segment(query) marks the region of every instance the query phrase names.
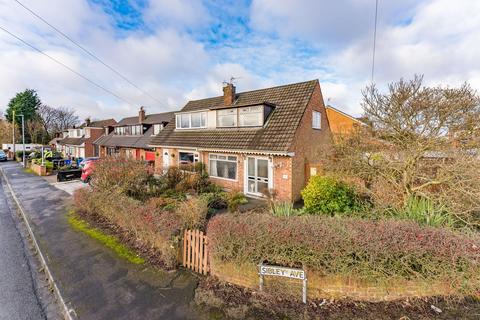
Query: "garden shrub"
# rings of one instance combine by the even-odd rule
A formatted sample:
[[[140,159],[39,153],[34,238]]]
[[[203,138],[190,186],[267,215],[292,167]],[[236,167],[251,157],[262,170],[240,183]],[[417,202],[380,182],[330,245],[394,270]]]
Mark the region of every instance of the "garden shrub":
[[[208,211],[208,207],[207,202],[200,198],[196,197],[193,197],[180,203],[177,208],[177,215],[182,229],[203,229],[205,225],[206,218]]]
[[[74,205],[76,210],[95,219],[101,218],[130,234],[147,248],[159,253],[166,267],[171,268],[175,267],[177,262],[177,252],[180,240],[180,234],[183,222],[177,210],[168,210],[164,208],[170,204],[166,203],[164,207],[159,200],[148,201],[146,204],[120,193],[90,190],[86,188],[75,190],[74,197]]]
[[[113,192],[127,195],[136,198],[143,199],[152,192],[150,187],[154,186],[154,179],[152,174],[148,172],[147,168],[143,162],[132,159],[128,159],[117,157],[105,157],[95,163],[95,168],[92,175],[92,185],[95,190]]]
[[[332,215],[337,214],[348,213],[359,209],[359,201],[354,188],[332,177],[324,176],[313,176],[305,188],[301,192],[304,202],[306,211],[310,213]]]
[[[285,217],[299,215],[305,214],[303,209],[297,209],[293,208],[293,204],[290,202],[271,202],[270,207],[270,213],[275,216],[283,216]]]
[[[243,193],[239,192],[231,191],[233,192],[228,193],[227,198],[227,204],[229,212],[238,212],[239,208],[239,206],[248,203],[248,201]]]
[[[210,220],[207,230],[212,261],[226,262],[238,264],[246,263],[257,264],[261,262],[292,267],[303,267],[327,276],[344,276],[381,283],[385,283],[391,280],[403,280],[444,281],[460,292],[470,294],[478,294],[480,289],[480,237],[463,235],[446,229],[423,227],[413,222],[394,220],[385,220],[375,221],[353,218],[314,216],[275,217],[263,214],[245,214],[243,215],[219,215]]]

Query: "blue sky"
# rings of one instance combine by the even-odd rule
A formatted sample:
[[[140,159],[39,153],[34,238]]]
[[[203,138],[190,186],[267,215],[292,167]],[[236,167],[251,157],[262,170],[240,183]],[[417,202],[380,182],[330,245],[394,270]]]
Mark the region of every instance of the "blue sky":
[[[149,0],[20,0],[26,5],[104,60],[149,94],[144,94],[73,46],[13,1],[0,0],[0,26],[4,27],[110,90],[123,97],[125,101],[120,101],[57,65],[0,31],[0,110],[17,91],[36,88],[44,103],[54,106],[65,105],[76,108],[81,117],[121,117],[134,114],[140,105],[146,106],[148,113],[180,109],[186,101],[221,94],[222,81],[234,76],[238,91],[313,79],[320,79],[325,102],[355,115],[361,115],[361,91],[370,81],[374,10],[375,0],[253,0],[249,1]],[[375,82],[381,87],[401,77],[410,78],[416,73],[425,75],[426,84],[455,86],[467,80],[475,88],[480,88],[480,20],[475,18],[480,14],[480,1],[414,0],[395,1],[379,0],[379,11]]]

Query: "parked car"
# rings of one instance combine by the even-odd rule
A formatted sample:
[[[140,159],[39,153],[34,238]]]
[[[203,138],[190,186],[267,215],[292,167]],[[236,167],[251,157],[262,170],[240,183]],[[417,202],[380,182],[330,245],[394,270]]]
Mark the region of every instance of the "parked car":
[[[6,153],[2,150],[0,150],[0,161],[7,161],[7,157]]]
[[[85,183],[89,183],[91,179],[91,176],[93,172],[95,166],[95,162],[99,159],[97,158],[98,159],[87,161],[86,161],[82,168],[81,181]]]
[[[88,158],[84,158],[80,163],[79,165],[82,169],[88,162],[92,161],[95,161],[99,159],[99,157],[86,157]]]

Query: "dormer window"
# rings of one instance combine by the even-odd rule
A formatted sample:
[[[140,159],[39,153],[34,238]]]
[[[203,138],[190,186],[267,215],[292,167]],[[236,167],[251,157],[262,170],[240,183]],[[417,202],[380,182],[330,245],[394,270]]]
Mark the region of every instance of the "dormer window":
[[[162,129],[163,129],[163,125],[161,124],[154,124],[153,127],[153,134],[155,135],[159,134]]]
[[[204,128],[206,127],[207,117],[207,112],[193,112],[191,113],[185,113],[177,114],[176,117],[176,128],[179,129],[187,129]]]
[[[239,108],[239,126],[262,126],[263,124],[263,117],[264,119],[263,112],[263,106],[254,106],[250,107],[247,107]]]
[[[218,127],[236,127],[237,125],[237,109],[223,109],[217,111],[217,121]]]

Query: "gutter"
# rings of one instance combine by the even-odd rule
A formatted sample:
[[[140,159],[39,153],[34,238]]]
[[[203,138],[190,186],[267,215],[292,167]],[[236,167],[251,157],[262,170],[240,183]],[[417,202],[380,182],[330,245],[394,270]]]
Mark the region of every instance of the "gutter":
[[[157,148],[180,149],[185,149],[192,150],[197,152],[204,151],[212,152],[235,153],[256,154],[281,156],[294,157],[296,152],[282,151],[255,150],[233,149],[210,148],[203,148],[183,146],[162,146],[148,145],[149,147],[153,148]]]

